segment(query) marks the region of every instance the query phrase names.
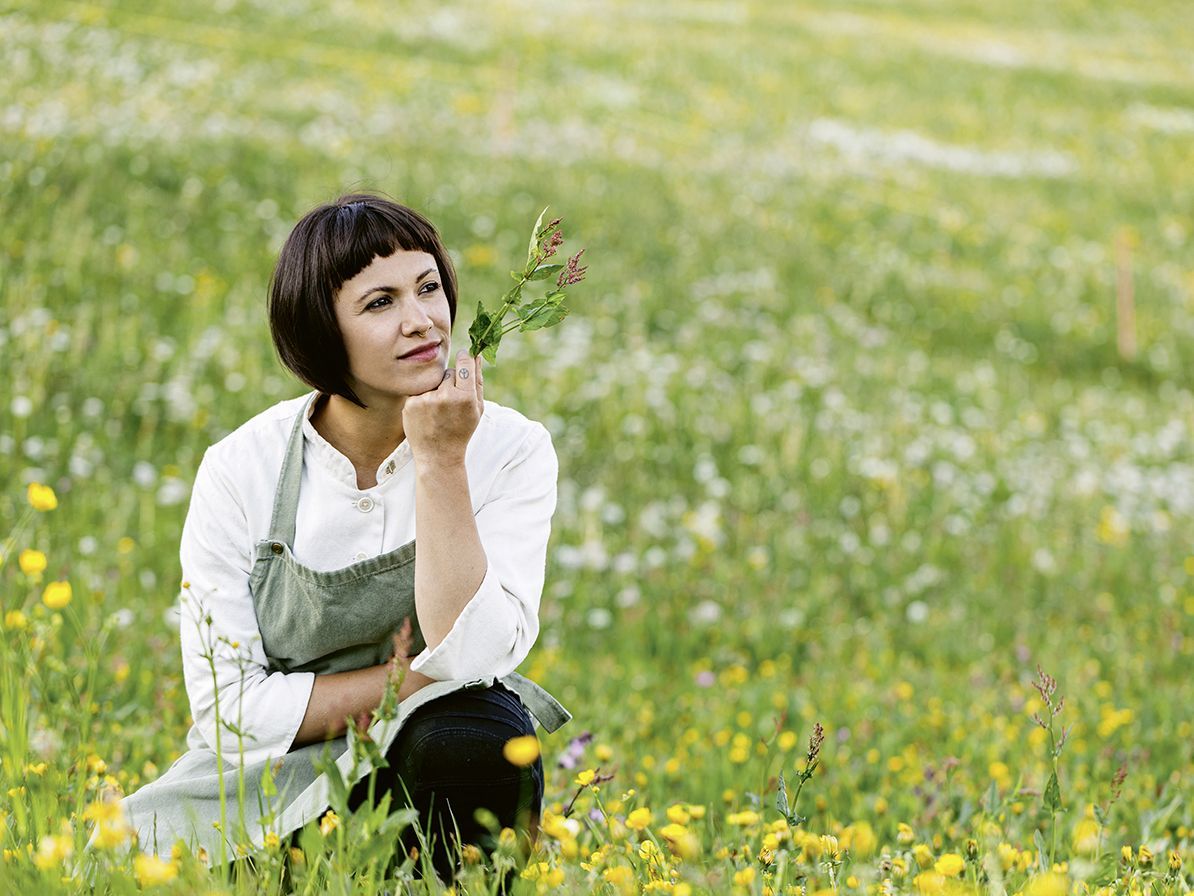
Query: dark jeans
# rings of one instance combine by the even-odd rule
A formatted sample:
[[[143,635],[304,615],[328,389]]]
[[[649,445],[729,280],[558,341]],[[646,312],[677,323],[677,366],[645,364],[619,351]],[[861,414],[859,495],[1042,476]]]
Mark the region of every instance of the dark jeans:
[[[536,835],[543,797],[544,781],[541,758],[523,769],[510,764],[503,755],[503,745],[513,737],[535,733],[532,720],[517,695],[498,682],[493,687],[461,690],[429,702],[412,713],[388,752],[389,767],[377,771],[374,786],[374,801],[389,790],[393,807],[412,805],[420,811],[418,824],[430,841],[433,865],[442,880],[452,881],[460,845],[472,844],[490,853],[496,846],[496,832],[491,832],[473,816],[477,809],[487,809],[495,815],[500,826]],[[350,791],[350,808],[354,809],[368,801],[369,777],[364,778]],[[419,843],[417,832],[408,828],[403,835],[399,860]]]

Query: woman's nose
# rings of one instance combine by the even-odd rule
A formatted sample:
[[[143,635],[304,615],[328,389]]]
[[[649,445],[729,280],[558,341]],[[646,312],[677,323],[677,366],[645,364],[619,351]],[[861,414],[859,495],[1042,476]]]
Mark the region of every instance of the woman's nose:
[[[434,322],[430,316],[424,312],[417,314],[411,314],[407,316],[404,322],[405,326],[405,332],[410,335],[427,332],[432,328]]]

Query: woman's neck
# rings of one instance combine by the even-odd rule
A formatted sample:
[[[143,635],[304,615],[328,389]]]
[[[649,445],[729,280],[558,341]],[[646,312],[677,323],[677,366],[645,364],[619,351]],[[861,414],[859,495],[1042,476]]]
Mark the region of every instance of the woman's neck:
[[[323,438],[352,463],[357,475],[358,488],[369,488],[376,485],[376,472],[381,463],[405,438],[402,420],[403,401],[394,406],[376,403],[367,408],[361,408],[341,396],[320,394],[310,419],[313,426]]]

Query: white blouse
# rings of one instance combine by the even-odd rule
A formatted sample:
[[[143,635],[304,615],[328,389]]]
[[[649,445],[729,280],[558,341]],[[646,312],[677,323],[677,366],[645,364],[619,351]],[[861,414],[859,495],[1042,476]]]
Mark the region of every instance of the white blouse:
[[[248,582],[257,543],[268,538],[275,492],[294,418],[312,394],[277,403],[207,449],[196,475],[180,548],[183,582],[180,631],[184,678],[194,721],[209,747],[216,749],[216,700],[222,721],[237,723],[243,732],[243,763],[287,753],[306,712],[315,673],[269,673]],[[487,400],[481,420],[467,447],[465,461],[475,521],[487,559],[486,576],[442,642],[413,658],[411,669],[436,680],[505,676],[525,659],[539,632],[538,611],[543,586],[550,522],[556,506],[558,463],[548,430],[517,411]],[[303,423],[304,455],[293,552],[299,563],[316,570],[334,570],[395,549],[415,539],[415,461],[405,440],[379,465],[376,487],[358,489],[353,464],[314,429],[309,411]],[[222,730],[222,753],[232,761],[238,754],[237,736]]]

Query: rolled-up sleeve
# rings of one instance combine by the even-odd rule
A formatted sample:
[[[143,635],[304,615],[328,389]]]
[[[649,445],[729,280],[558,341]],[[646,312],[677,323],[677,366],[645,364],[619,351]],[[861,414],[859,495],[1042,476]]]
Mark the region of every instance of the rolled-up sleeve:
[[[483,505],[475,513],[477,529],[487,560],[487,571],[475,594],[462,610],[448,634],[433,648],[425,648],[412,662],[411,669],[438,681],[508,675],[526,658],[538,635],[540,601],[544,583],[548,540],[557,498],[558,461],[548,430],[535,422],[531,432],[500,472]]]
[[[208,451],[198,469],[179,549],[183,576],[180,615],[180,636],[185,684],[194,721],[209,747],[218,748],[230,762],[243,750],[240,761],[245,764],[287,753],[306,712],[315,677],[313,673],[269,673],[249,586],[253,558],[245,513],[231,484]]]

